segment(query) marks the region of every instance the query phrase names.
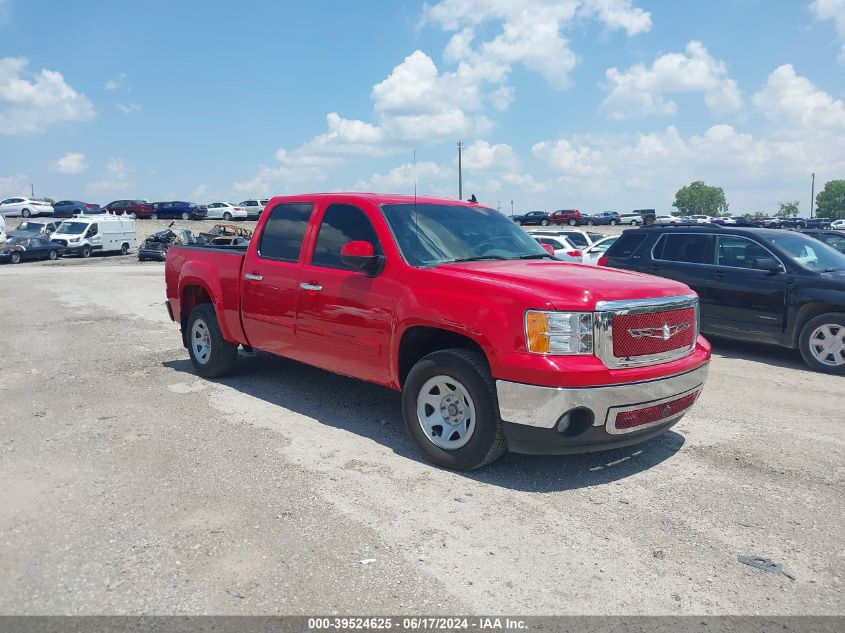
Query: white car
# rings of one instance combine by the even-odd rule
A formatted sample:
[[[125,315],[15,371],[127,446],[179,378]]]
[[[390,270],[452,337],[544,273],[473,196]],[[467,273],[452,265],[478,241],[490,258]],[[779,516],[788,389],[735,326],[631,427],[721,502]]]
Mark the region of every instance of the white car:
[[[696,223],[703,224],[711,223],[713,218],[711,216],[703,215],[692,215],[688,216],[689,220]]]
[[[655,221],[654,223],[659,225],[680,224],[686,220],[680,217],[668,215],[659,215],[655,217]]]
[[[836,229],[840,229],[845,230],[845,219],[841,219],[835,221],[831,223],[831,228]]]
[[[42,200],[30,198],[10,198],[0,201],[0,215],[11,217],[20,217],[27,218],[39,215],[53,215],[54,210],[51,204]]]
[[[599,260],[605,253],[610,246],[618,239],[619,235],[615,235],[606,237],[596,242],[591,246],[584,250],[582,256],[582,263],[589,265],[596,266]]]
[[[532,234],[533,239],[542,245],[547,245],[553,247],[555,257],[563,261],[578,263],[582,263],[582,252],[575,246],[566,239],[566,237],[558,235],[542,235]]]
[[[207,205],[207,211],[206,219],[222,219],[228,221],[235,219],[246,219],[250,216],[245,208],[226,202],[215,202]]]
[[[241,202],[237,205],[244,209],[248,212],[248,217],[257,219],[261,214],[269,201],[269,199],[249,199]]]
[[[620,214],[620,224],[628,224],[632,226],[637,226],[643,224],[644,220],[641,214],[637,213],[630,213],[626,214]]]
[[[605,234],[591,231],[585,231],[580,229],[560,228],[548,229],[530,231],[531,237],[540,235],[549,236],[564,237],[573,245],[579,249],[583,249],[604,238]]]

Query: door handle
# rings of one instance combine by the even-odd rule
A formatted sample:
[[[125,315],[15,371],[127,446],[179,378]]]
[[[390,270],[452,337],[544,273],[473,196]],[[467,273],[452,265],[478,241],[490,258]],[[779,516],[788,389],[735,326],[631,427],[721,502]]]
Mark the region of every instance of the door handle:
[[[255,281],[261,281],[263,278],[263,276],[258,274],[250,274],[248,273],[243,275],[246,280]]]
[[[322,290],[322,286],[317,284],[305,283],[301,283],[299,287],[303,290],[309,291],[318,292]]]

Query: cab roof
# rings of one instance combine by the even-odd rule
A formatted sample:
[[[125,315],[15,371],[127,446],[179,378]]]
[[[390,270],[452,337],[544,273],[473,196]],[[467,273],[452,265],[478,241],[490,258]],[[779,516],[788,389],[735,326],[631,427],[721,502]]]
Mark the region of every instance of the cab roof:
[[[400,194],[365,192],[327,192],[325,193],[314,193],[295,195],[275,196],[270,199],[270,203],[275,203],[289,201],[315,201],[328,198],[340,202],[349,202],[354,200],[367,201],[377,205],[386,204],[444,204],[477,207],[488,206],[478,203],[469,202],[447,197],[406,194]]]

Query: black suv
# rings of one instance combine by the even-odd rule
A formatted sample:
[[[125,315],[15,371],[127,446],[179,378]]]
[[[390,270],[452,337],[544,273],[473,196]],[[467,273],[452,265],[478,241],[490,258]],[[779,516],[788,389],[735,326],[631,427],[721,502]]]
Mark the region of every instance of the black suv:
[[[814,370],[845,375],[845,255],[819,241],[800,233],[770,229],[720,227],[716,225],[656,226],[625,231],[598,262],[602,265],[653,274],[683,282],[697,292],[700,298],[701,332],[721,336],[775,344],[799,350],[806,363]]]

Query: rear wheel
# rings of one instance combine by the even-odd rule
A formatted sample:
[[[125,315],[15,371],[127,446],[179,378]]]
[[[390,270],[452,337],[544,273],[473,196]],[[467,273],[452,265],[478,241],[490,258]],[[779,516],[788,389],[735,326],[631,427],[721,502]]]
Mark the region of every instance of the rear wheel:
[[[223,217],[223,219],[227,221],[231,221],[232,219],[232,214],[228,212],[224,212]]]
[[[574,218],[568,221],[568,224],[571,226],[576,226],[577,222]]]
[[[190,358],[196,372],[203,377],[219,377],[228,373],[236,366],[238,351],[238,346],[225,340],[221,334],[216,315],[212,305],[208,304],[201,304],[194,309],[189,318],[187,328],[187,338]]]
[[[543,219],[540,224],[543,226],[548,226],[549,224],[549,220],[545,219]]]
[[[404,385],[402,407],[406,429],[424,455],[432,462],[443,467],[458,470],[472,470],[493,462],[506,451],[506,443],[498,410],[497,398],[493,380],[485,358],[479,353],[464,349],[447,349],[431,353],[416,363],[409,373]]]
[[[804,360],[812,369],[822,372],[840,375],[845,375],[845,315],[837,313],[827,313],[809,320],[802,329],[799,339],[799,350]]]
[[[157,213],[153,213],[150,215],[150,219],[155,220],[159,219],[158,218],[158,214]]]
[[[83,246],[80,252],[81,257],[85,258],[89,258],[91,255],[91,250],[90,246],[86,245],[84,246]]]
[[[54,249],[50,249],[48,255],[49,260],[56,260],[57,258],[57,251]]]
[[[22,258],[20,253],[15,251],[11,255],[10,260],[12,264],[16,264],[20,263]]]
[[[122,244],[121,249],[120,251],[121,255],[127,255],[129,251],[129,246],[127,243],[123,243],[125,244]]]
[[[516,220],[516,224],[520,226],[524,225],[522,224],[524,223],[520,220]]]
[[[31,211],[28,209],[23,209],[21,213],[21,215],[23,218],[27,218],[31,217]]]
[[[617,223],[618,222],[614,219],[612,219],[609,221],[609,225],[611,226],[615,226]]]
[[[189,220],[191,216],[190,217],[190,213],[186,212],[183,212],[181,216],[183,220]]]

